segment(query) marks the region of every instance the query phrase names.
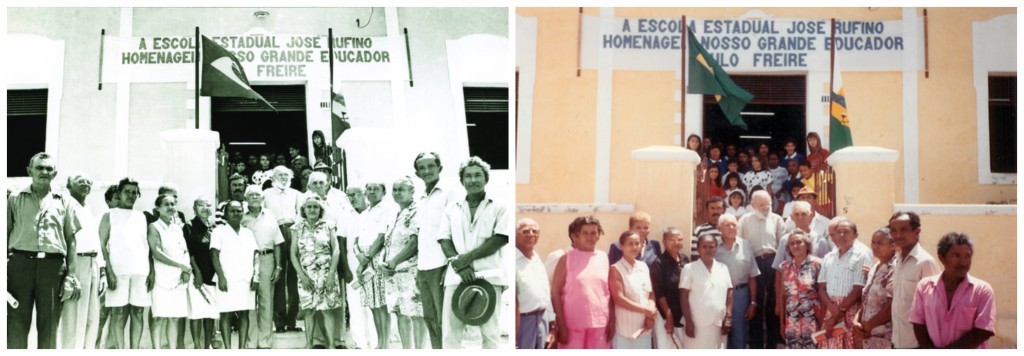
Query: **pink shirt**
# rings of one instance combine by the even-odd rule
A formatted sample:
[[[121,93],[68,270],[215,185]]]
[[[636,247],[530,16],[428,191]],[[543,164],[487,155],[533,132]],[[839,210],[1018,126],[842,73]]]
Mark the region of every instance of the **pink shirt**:
[[[565,284],[562,290],[562,298],[567,327],[572,330],[606,327],[609,320],[609,306],[610,294],[608,284],[609,265],[607,255],[602,251],[597,250],[589,252],[572,249],[566,253],[566,275]]]
[[[987,282],[973,277],[968,274],[965,280],[958,286],[953,295],[952,302],[952,308],[947,308],[947,303],[944,283],[940,274],[922,279],[917,287],[910,315],[910,323],[926,325],[931,340],[936,347],[943,347],[958,339],[974,328],[995,332],[995,299],[993,290]],[[988,341],[981,343],[978,348],[988,348]]]

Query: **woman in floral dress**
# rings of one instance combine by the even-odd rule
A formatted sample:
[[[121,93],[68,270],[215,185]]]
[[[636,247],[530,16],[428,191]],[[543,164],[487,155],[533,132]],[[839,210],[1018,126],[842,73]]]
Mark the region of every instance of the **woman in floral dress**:
[[[782,262],[780,269],[783,287],[781,295],[777,299],[784,307],[784,317],[780,319],[783,324],[781,328],[787,349],[815,349],[817,345],[813,341],[811,335],[818,330],[822,313],[818,299],[817,278],[823,262],[811,253],[812,244],[807,234],[798,230],[789,235],[787,246],[793,259]]]
[[[391,275],[386,281],[385,287],[387,308],[396,313],[400,339],[404,349],[426,348],[427,330],[423,315],[423,310],[418,288],[411,288],[415,283],[417,261],[416,252],[418,228],[416,207],[413,203],[414,189],[413,181],[407,176],[394,181],[392,193],[395,201],[401,209],[386,236],[381,269],[385,275]]]
[[[871,242],[871,247],[874,255],[878,260],[869,272],[867,283],[862,293],[863,307],[860,314],[854,319],[852,331],[858,338],[863,340],[863,349],[892,349],[892,330],[891,307],[894,283],[893,278],[895,258],[895,248],[894,241],[889,232],[888,228],[882,228],[874,231]]]
[[[299,282],[298,289],[300,310],[304,314],[303,319],[307,324],[305,329],[308,347],[313,346],[314,317],[318,312],[323,318],[323,324],[319,326],[324,328],[329,349],[334,349],[335,320],[333,310],[342,306],[344,299],[338,284],[337,271],[339,260],[339,247],[335,235],[335,227],[333,223],[324,220],[325,202],[317,196],[309,195],[303,203],[300,213],[303,218],[291,227],[292,236],[290,257],[295,268]]]

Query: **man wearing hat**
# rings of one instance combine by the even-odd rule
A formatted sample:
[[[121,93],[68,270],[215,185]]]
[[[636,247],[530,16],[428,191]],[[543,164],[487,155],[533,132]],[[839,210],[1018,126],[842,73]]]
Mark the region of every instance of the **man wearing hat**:
[[[329,188],[327,194],[327,201],[332,202],[344,202],[348,199],[345,193],[335,187],[333,168],[322,162],[318,162],[313,168],[314,171],[323,173],[327,175]]]
[[[507,206],[486,196],[485,186],[489,179],[489,164],[474,155],[460,165],[459,174],[460,180],[467,192],[466,198],[449,204],[442,219],[437,239],[447,259],[449,267],[444,279],[445,288],[442,318],[443,342],[445,349],[461,349],[466,324],[479,326],[484,350],[497,348],[499,337],[498,315],[494,311],[496,305],[501,305],[501,294],[507,285],[503,264],[503,248],[508,242],[512,230],[506,218]]]
[[[808,187],[804,187],[799,190],[796,197],[796,201],[803,201],[808,203],[811,207],[811,215],[810,230],[804,230],[813,233],[820,238],[825,238],[828,234],[828,226],[830,219],[816,212],[813,208],[814,204],[818,197],[817,193]],[[797,226],[791,217],[787,221],[784,227],[785,235],[793,232]],[[835,244],[828,238],[829,249],[834,248]],[[814,242],[817,246],[817,241]]]

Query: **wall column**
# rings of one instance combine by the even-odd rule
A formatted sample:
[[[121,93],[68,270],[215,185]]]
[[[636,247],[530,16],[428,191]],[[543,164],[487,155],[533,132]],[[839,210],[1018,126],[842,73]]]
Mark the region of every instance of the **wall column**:
[[[165,165],[165,176],[161,182],[175,184],[178,188],[178,210],[186,213],[186,217],[190,219],[194,216],[192,205],[196,197],[201,196],[207,197],[213,205],[217,203],[216,191],[218,190],[216,151],[220,144],[219,133],[207,130],[187,129],[175,129],[161,132],[160,137]]]
[[[649,239],[661,240],[661,231],[670,225],[678,228],[688,237],[693,230],[692,218],[694,206],[694,170],[700,159],[695,152],[678,146],[650,146],[632,151],[632,157],[636,164],[636,196],[635,200],[636,211],[648,212],[652,218],[652,231]],[[617,238],[618,232],[607,232]],[[687,252],[689,247],[684,246]],[[689,238],[683,239],[688,242]]]
[[[899,151],[879,147],[859,146],[851,146],[832,153],[827,161],[835,169],[836,191],[836,214],[848,218],[861,226],[861,236],[879,226],[886,224],[893,211],[895,201],[895,163],[899,156]]]

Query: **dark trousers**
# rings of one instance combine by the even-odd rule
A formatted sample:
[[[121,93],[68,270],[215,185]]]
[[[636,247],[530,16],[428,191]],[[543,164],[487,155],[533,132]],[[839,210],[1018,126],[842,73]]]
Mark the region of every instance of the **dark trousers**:
[[[7,271],[7,291],[20,303],[17,309],[7,306],[7,348],[12,349],[26,349],[28,345],[28,336],[32,321],[33,308],[35,306],[37,326],[37,348],[42,349],[55,349],[58,325],[63,305],[60,301],[61,285],[65,272],[64,259],[35,259],[20,255],[9,256]]]
[[[281,244],[281,251],[283,255],[281,259],[282,269],[283,274],[280,275],[275,285],[274,292],[274,324],[278,330],[295,327],[298,311],[297,275],[290,258],[290,245],[291,237],[290,230],[284,229],[289,232],[283,234],[286,241]]]
[[[775,271],[771,266],[774,259],[774,253],[754,258],[761,273],[757,278],[757,299],[758,309],[756,315],[749,323],[750,349],[776,349],[779,341],[779,318],[775,314]]]
[[[444,296],[444,289],[442,284],[447,266],[443,266],[435,269],[418,271],[416,279],[417,285],[420,292],[424,318],[431,343],[432,349],[441,349],[443,340],[441,327]]]

